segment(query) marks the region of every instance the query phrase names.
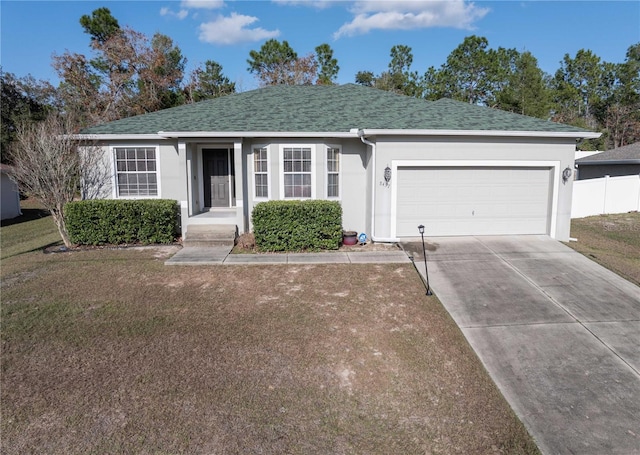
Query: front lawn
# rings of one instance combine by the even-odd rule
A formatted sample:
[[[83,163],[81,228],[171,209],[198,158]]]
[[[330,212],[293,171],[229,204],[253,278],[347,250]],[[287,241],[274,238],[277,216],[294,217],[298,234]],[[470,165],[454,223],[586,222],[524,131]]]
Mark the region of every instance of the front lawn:
[[[8,220],[3,220],[0,230],[0,260],[13,256],[32,251],[38,251],[47,246],[61,243],[61,238],[57,229],[51,217],[47,212],[43,210],[39,204],[31,200],[21,201],[22,216]]]
[[[2,261],[2,350],[1,354],[2,454],[113,453],[418,454],[538,454],[534,444],[437,298],[425,296],[421,282],[411,265],[360,265],[168,267],[162,265],[172,247],[46,254],[40,251],[15,255]]]
[[[640,212],[631,213],[594,216],[572,220],[571,229],[571,236],[577,238],[578,242],[571,242],[567,245],[638,285],[640,285]]]

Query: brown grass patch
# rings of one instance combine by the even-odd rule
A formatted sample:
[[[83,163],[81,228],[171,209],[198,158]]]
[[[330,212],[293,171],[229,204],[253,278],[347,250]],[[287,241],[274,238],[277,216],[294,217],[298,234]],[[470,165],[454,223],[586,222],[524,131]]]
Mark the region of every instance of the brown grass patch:
[[[2,262],[2,453],[208,453],[331,454],[335,453],[400,454],[448,454],[537,453],[536,447],[436,297],[426,297],[421,281],[410,265],[360,265],[164,267],[161,251],[88,251],[47,255],[32,252]]]
[[[579,241],[567,243],[567,245],[636,284],[640,286],[640,213],[634,212],[632,213],[596,216],[577,219],[572,219],[571,234]]]

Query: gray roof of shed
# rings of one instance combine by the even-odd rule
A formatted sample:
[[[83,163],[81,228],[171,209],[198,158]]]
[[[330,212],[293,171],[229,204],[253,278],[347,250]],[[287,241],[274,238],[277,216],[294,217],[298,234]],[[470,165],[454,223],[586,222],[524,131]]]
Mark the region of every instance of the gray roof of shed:
[[[640,142],[635,143],[606,151],[592,155],[576,160],[577,165],[600,164],[605,164],[605,162],[614,162],[618,163],[631,162],[640,162]]]
[[[118,120],[85,129],[82,134],[155,134],[161,131],[188,132],[348,132],[352,129],[443,130],[478,131],[537,131],[561,133],[588,133],[584,129],[503,111],[446,99],[432,102],[354,84],[330,86],[271,86],[200,102]]]

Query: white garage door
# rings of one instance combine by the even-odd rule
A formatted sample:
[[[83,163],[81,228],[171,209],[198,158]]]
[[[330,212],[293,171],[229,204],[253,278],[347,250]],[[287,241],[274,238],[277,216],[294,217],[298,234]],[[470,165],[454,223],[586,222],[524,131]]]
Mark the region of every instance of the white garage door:
[[[396,237],[419,236],[417,225],[424,224],[427,236],[466,235],[545,234],[549,232],[551,181],[551,168],[487,167],[399,167],[397,175]]]

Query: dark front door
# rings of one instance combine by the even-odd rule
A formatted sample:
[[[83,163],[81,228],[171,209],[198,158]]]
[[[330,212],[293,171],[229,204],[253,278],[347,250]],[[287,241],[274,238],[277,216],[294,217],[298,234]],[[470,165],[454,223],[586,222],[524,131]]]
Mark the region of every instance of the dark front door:
[[[229,170],[229,156],[228,149],[203,149],[204,187],[205,207],[230,207],[229,188],[230,179]]]

